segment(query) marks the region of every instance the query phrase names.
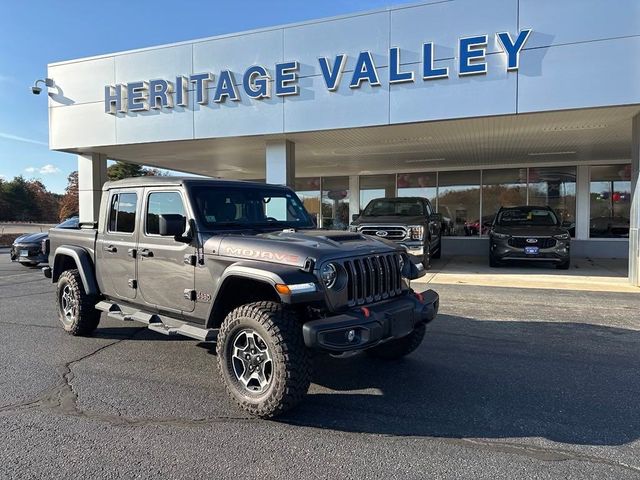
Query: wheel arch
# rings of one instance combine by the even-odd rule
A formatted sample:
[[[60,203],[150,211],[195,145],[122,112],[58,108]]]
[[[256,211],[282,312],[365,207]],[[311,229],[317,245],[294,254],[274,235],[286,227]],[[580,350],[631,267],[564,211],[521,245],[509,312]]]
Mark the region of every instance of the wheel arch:
[[[52,272],[52,282],[57,282],[61,274],[65,271],[72,269],[78,269],[86,294],[95,295],[99,293],[94,271],[94,265],[89,253],[85,248],[74,246],[60,246],[55,251]]]
[[[216,292],[215,297],[207,322],[207,328],[218,328],[228,313],[235,308],[242,305],[258,301],[271,301],[279,303],[286,303],[287,299],[276,291],[275,285],[282,282],[277,275],[272,274],[268,276],[257,275],[246,272],[237,271],[235,272],[229,272],[224,275]]]

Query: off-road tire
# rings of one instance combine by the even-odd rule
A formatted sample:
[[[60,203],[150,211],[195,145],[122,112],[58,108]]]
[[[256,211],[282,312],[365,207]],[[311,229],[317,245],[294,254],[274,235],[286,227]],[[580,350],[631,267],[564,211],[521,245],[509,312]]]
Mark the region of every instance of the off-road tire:
[[[311,361],[302,336],[302,325],[291,311],[276,302],[262,301],[240,306],[229,313],[223,322],[218,333],[216,349],[219,373],[231,398],[244,410],[254,417],[272,418],[296,406],[307,393],[311,379]],[[273,363],[270,382],[265,391],[257,394],[248,391],[240,382],[234,373],[232,360],[233,341],[243,329],[251,329],[260,335],[266,344]]]
[[[556,264],[556,269],[564,270],[568,270],[570,267],[570,260],[568,260],[561,263]]]
[[[421,344],[425,336],[425,324],[420,324],[408,335],[398,339],[392,340],[372,348],[366,350],[367,354],[373,357],[386,360],[397,360],[415,351]]]
[[[71,335],[76,336],[88,336],[92,334],[98,326],[100,319],[100,311],[95,309],[97,298],[86,293],[78,269],[72,269],[62,273],[58,279],[56,293],[56,302],[59,319],[62,324],[65,331]],[[75,303],[76,309],[70,317],[65,316],[63,305],[63,294],[68,286],[67,293]]]
[[[432,259],[439,259],[441,258],[442,250],[442,242],[441,237],[438,241],[437,249],[436,250],[431,256]]]
[[[424,244],[424,251],[422,260],[422,264],[425,270],[429,270],[431,267],[431,253],[430,249],[431,247],[430,242],[428,242]]]

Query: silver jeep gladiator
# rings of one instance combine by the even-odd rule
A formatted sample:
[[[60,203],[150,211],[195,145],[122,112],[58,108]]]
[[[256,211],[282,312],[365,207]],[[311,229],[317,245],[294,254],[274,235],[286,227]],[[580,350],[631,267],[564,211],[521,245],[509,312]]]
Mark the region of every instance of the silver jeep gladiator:
[[[50,234],[49,265],[43,273],[57,283],[56,298],[59,318],[65,330],[72,335],[90,335],[97,328],[102,311],[110,318],[141,322],[154,331],[168,335],[183,335],[205,342],[216,342],[218,370],[227,390],[239,406],[254,416],[273,417],[295,406],[307,392],[311,378],[310,352],[314,350],[343,355],[361,350],[381,359],[397,359],[417,349],[425,335],[425,324],[434,319],[438,309],[438,296],[434,291],[414,292],[408,282],[425,274],[398,244],[356,233],[318,230],[296,194],[288,187],[236,181],[167,177],[140,177],[104,184],[98,224],[82,224],[80,230],[51,229]]]

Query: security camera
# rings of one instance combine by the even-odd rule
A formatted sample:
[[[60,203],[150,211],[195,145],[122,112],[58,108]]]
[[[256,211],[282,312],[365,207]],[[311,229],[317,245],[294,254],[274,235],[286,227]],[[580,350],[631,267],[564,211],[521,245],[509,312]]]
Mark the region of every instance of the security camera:
[[[53,87],[55,84],[53,79],[49,78],[44,78],[46,79],[38,79],[31,88],[33,94],[35,95],[39,95],[42,91],[42,87],[38,86],[39,83],[44,83],[46,87]]]

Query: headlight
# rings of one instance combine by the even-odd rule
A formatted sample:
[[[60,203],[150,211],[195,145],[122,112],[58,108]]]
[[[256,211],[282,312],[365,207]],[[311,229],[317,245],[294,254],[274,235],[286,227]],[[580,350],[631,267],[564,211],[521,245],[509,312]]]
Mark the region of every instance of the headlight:
[[[562,233],[564,234],[554,235],[555,240],[556,239],[561,240],[566,240],[570,239],[570,234],[568,233]]]
[[[349,225],[348,230],[350,232],[357,232],[357,226],[353,225]]]
[[[321,278],[323,282],[327,288],[331,288],[335,285],[337,277],[337,270],[335,265],[331,263],[326,263],[322,268],[320,274]]]
[[[424,235],[424,227],[422,226],[410,226],[409,229],[409,235],[411,240],[422,240]]]
[[[492,235],[494,238],[499,239],[506,239],[510,238],[511,235],[507,234],[494,232]]]

